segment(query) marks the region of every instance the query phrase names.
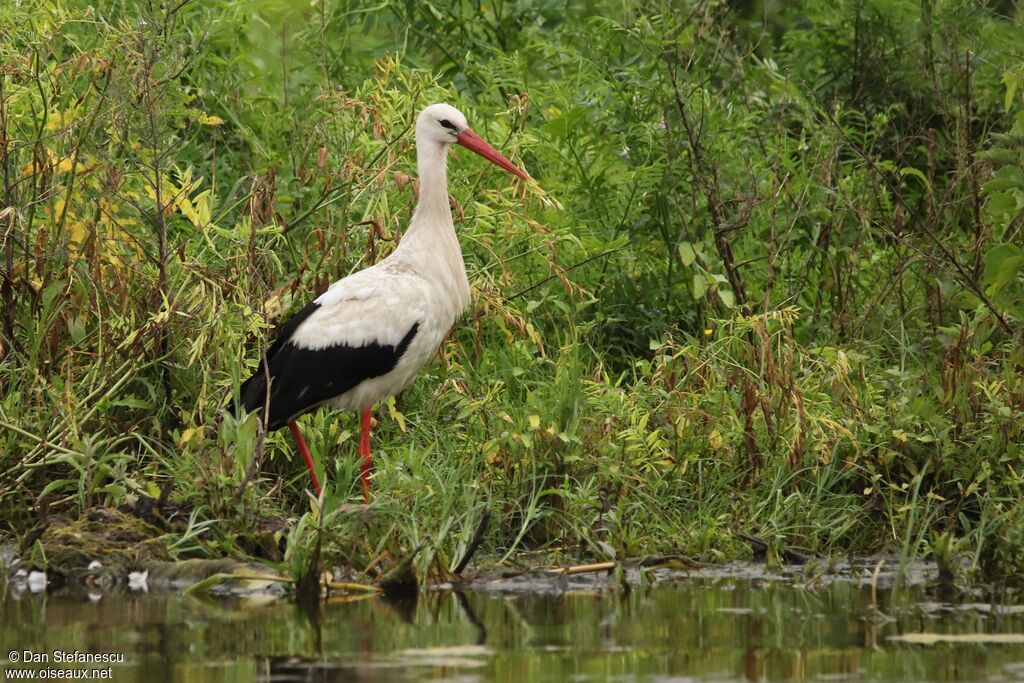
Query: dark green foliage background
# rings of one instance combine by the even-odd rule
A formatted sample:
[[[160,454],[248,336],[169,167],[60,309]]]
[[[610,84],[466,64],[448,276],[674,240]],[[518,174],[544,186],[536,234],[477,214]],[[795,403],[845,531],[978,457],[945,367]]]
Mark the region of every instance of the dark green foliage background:
[[[923,554],[997,579],[1019,570],[1022,550],[1024,248],[1024,17],[1014,3],[947,0],[805,2],[287,2],[81,2],[4,4],[0,12],[3,316],[0,370],[0,531],[20,535],[44,509],[65,512],[121,503],[173,484],[173,498],[196,506],[188,529],[165,538],[176,555],[247,553],[249,531],[261,514],[304,511],[303,478],[284,435],[258,436],[255,420],[236,422],[220,409],[254,365],[275,324],[339,276],[378,260],[392,248],[414,206],[411,124],[422,105],[444,100],[464,109],[474,129],[527,167],[547,196],[462,153],[450,163],[452,196],[476,303],[415,386],[377,411],[375,499],[368,516],[338,506],[356,496],[353,418],[319,413],[302,422],[331,485],[323,518],[308,512],[287,540],[293,564],[326,519],[331,551],[358,567],[425,542],[423,568],[448,569],[461,556],[485,507],[497,517],[484,546],[495,557],[541,548],[578,558],[678,551],[717,561],[747,556],[743,532],[833,555],[897,548],[905,558]]]

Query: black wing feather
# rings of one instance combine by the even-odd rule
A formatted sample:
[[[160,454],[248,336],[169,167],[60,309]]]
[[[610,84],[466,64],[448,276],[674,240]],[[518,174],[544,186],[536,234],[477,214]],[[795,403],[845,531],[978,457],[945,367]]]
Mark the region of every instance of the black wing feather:
[[[360,346],[337,345],[314,350],[297,346],[292,340],[295,330],[320,307],[314,300],[285,324],[267,353],[267,368],[262,361],[259,368],[241,387],[241,403],[247,412],[258,411],[262,413],[267,397],[266,379],[269,374],[271,380],[269,410],[267,429],[271,431],[285,426],[288,421],[314,409],[325,401],[342,395],[365,380],[386,374],[395,367],[418,331],[418,322],[414,324],[397,345],[368,344]]]

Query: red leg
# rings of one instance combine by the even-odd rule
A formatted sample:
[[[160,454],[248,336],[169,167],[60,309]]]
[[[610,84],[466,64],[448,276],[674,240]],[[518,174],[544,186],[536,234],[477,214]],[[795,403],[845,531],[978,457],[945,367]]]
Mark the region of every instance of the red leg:
[[[318,497],[322,491],[316,475],[313,459],[295,421],[291,420],[288,425],[295,440],[299,451],[305,462],[311,478],[313,489]]]
[[[361,418],[361,437],[358,451],[361,458],[361,479],[364,502],[368,501],[370,489],[370,473],[372,465],[372,458],[370,447],[371,408],[366,408],[363,412]]]

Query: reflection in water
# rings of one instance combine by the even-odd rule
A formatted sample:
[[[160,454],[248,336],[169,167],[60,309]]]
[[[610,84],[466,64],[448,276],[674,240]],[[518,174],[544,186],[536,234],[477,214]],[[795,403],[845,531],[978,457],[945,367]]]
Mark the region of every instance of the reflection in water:
[[[334,598],[310,615],[288,601],[267,599],[201,600],[174,595],[0,595],[0,659],[10,650],[108,652],[126,654],[126,664],[114,668],[115,681],[302,680],[353,681],[669,681],[858,680],[885,681],[1024,680],[1024,646],[958,643],[923,647],[889,641],[890,635],[924,631],[950,633],[1024,632],[1024,614],[993,615],[984,605],[954,607],[931,602],[921,593],[879,596],[882,616],[871,610],[869,590],[850,583],[836,583],[813,591],[774,581],[686,579],[628,593],[605,591],[597,583],[588,590],[557,595],[520,592],[515,594],[426,592],[417,599],[392,602],[376,597]],[[1,660],[0,668],[15,668]]]

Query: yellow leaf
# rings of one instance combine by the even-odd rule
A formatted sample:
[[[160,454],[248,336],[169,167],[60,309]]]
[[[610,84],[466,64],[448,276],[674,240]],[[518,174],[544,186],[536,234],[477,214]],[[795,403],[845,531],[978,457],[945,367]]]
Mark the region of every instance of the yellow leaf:
[[[196,227],[201,228],[210,222],[211,216],[211,209],[209,199],[212,190],[205,190],[194,197],[194,203],[196,207],[197,220]]]
[[[66,128],[74,124],[78,112],[76,107],[72,107],[65,111],[57,109],[51,111],[47,119],[46,125],[46,129],[51,131]]]
[[[718,429],[714,429],[709,436],[709,444],[713,450],[717,450],[721,449],[724,445],[724,440]]]
[[[87,233],[85,225],[79,221],[74,221],[69,224],[68,228],[69,242],[76,245],[82,245],[86,241]]]
[[[71,158],[61,158],[56,167],[57,172],[64,173],[71,171],[73,168],[76,173],[80,173],[85,170],[85,166],[81,162],[76,162],[73,164]]]
[[[44,149],[48,161],[38,166],[35,161],[29,162],[22,170],[22,177],[43,171],[49,168],[57,162],[57,158],[51,150],[45,147]]]
[[[193,225],[197,225],[198,217],[192,203],[186,195],[176,200],[175,204],[179,210]]]
[[[400,429],[403,433],[407,432],[405,419],[403,414],[397,410],[394,396],[387,399],[387,405],[390,417],[398,423]]]
[[[192,427],[194,428],[189,428],[184,431],[179,439],[178,446],[180,448],[182,447],[192,439],[199,430],[200,428]]]
[[[200,114],[198,118],[199,123],[205,125],[214,126],[218,126],[223,125],[224,121],[221,117],[215,116],[211,116],[204,114]]]
[[[532,429],[539,429],[540,425],[540,416],[535,414],[528,417],[529,423]]]

